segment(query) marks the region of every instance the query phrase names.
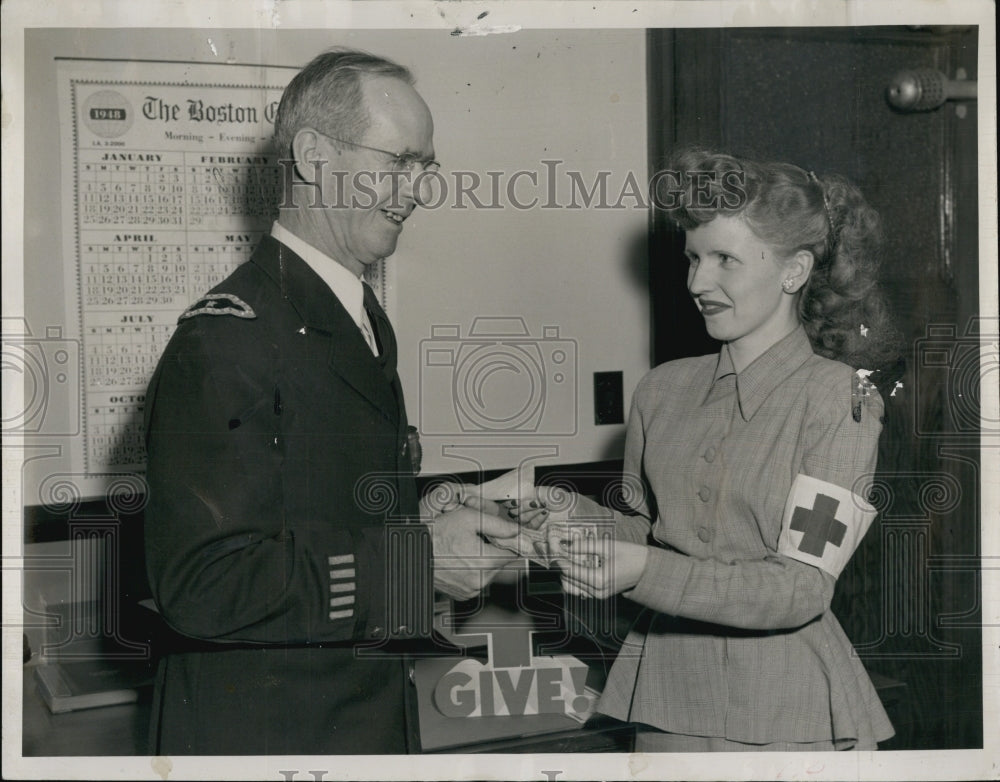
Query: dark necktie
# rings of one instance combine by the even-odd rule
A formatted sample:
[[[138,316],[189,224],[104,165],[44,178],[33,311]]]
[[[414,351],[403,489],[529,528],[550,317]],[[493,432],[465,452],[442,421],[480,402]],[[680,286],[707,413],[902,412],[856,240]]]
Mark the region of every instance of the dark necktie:
[[[363,301],[365,309],[375,333],[374,334],[379,353],[378,359],[381,364],[386,375],[391,379],[396,375],[396,342],[391,324],[368,283],[362,283],[364,291]]]

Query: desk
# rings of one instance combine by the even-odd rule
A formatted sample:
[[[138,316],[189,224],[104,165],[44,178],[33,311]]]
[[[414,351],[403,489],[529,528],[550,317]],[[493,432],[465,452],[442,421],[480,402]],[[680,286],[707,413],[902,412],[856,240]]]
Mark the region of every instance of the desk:
[[[50,713],[36,690],[32,664],[23,668],[23,732],[22,753],[24,757],[100,756],[143,756],[148,754],[147,736],[151,713],[151,694],[147,689],[138,702],[56,715]],[[635,733],[632,727],[599,715],[580,728],[559,733],[458,746],[441,751],[445,753],[532,753],[631,752]],[[900,691],[906,688],[902,683],[874,674],[872,678],[888,709],[893,710]],[[412,752],[420,752],[415,697],[407,699]]]
[[[634,745],[634,727],[603,715],[595,714],[584,724],[562,714],[536,714],[525,716],[445,717],[434,705],[432,690],[437,681],[457,662],[457,658],[416,660],[410,663],[411,681],[406,694],[408,744],[411,753],[526,753],[631,752]],[[597,666],[589,668],[588,683],[603,688],[605,678]]]
[[[508,753],[513,754],[536,753],[552,754],[565,753],[628,753],[634,751],[634,727],[602,715],[597,715],[584,726],[560,732],[459,745],[439,750],[435,753],[449,754]],[[410,730],[411,754],[420,752],[419,736],[416,730]]]
[[[37,691],[34,676],[34,665],[25,665],[23,671],[23,730],[22,753],[24,757],[119,756],[143,756],[148,755],[147,738],[152,706],[151,692],[147,687],[138,702],[53,715],[48,709]],[[454,753],[491,752],[502,753],[631,752],[634,731],[631,727],[610,719],[597,717],[584,727],[552,734],[483,743],[476,746],[459,746],[445,751]],[[408,699],[407,708],[414,711],[410,724],[416,726],[416,704],[414,699]],[[411,733],[411,752],[419,752],[419,738]]]
[[[58,714],[51,714],[37,691],[34,676],[35,665],[30,664],[23,667],[23,724],[22,755],[26,757],[103,756],[143,756],[148,754],[147,737],[152,705],[152,688],[143,688],[138,702]]]

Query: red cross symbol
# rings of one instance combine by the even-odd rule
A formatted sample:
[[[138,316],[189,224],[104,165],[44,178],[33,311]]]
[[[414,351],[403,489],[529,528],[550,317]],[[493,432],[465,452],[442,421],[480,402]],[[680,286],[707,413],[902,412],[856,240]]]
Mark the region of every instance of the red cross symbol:
[[[493,668],[527,667],[531,665],[532,655],[532,636],[535,631],[530,619],[519,618],[510,624],[494,627],[492,632],[465,634],[457,634],[464,644],[471,645],[479,643],[488,636],[492,636],[492,643],[488,647],[491,652],[488,663]]]
[[[817,494],[812,510],[797,505],[793,513],[790,528],[803,533],[803,537],[798,547],[801,552],[822,558],[826,543],[831,543],[839,547],[844,539],[848,527],[834,517],[839,505],[839,500],[822,494]]]

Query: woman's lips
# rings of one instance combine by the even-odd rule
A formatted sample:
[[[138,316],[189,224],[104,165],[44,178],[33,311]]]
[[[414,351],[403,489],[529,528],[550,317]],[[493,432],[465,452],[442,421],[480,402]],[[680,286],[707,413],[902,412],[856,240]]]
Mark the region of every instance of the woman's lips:
[[[698,302],[703,315],[708,316],[714,315],[731,308],[730,305],[720,302],[702,299]]]

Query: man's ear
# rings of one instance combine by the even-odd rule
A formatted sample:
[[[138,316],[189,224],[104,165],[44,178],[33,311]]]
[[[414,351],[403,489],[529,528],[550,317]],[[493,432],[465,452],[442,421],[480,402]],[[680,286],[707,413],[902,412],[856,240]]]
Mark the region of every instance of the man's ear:
[[[295,163],[295,170],[298,176],[303,182],[312,183],[319,183],[322,176],[323,167],[330,162],[323,135],[311,128],[305,127],[297,132],[292,141],[292,152]]]
[[[791,282],[786,289],[788,293],[796,293],[806,284],[814,264],[814,257],[811,251],[805,250],[799,250],[792,257],[787,266],[787,273],[784,280]]]

